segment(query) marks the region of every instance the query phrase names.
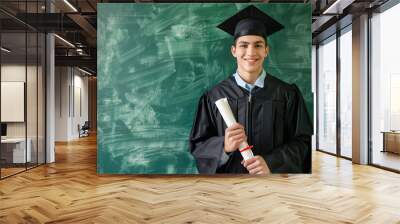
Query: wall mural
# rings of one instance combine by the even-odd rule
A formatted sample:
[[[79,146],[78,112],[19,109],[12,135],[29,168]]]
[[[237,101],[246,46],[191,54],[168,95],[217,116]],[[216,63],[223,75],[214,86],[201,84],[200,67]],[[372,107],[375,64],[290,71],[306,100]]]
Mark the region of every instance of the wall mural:
[[[170,4],[105,4],[98,4],[98,153],[97,170],[99,174],[194,174],[198,173],[195,161],[189,151],[188,141],[200,96],[208,89],[220,81],[232,75],[236,69],[236,63],[230,51],[233,38],[226,33],[217,28],[218,24],[249,5],[228,3]],[[284,29],[268,38],[270,53],[264,64],[265,71],[289,83],[296,83],[304,97],[308,112],[312,118],[313,102],[311,87],[311,4],[252,4],[284,25]]]

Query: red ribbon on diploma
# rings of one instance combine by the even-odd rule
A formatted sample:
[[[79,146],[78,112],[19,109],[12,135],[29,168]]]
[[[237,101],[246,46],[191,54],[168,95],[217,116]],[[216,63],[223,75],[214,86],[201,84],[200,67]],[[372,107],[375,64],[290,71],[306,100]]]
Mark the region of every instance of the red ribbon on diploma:
[[[248,146],[244,148],[239,150],[241,152],[243,152],[252,148],[253,148],[253,145],[249,145],[251,146]]]

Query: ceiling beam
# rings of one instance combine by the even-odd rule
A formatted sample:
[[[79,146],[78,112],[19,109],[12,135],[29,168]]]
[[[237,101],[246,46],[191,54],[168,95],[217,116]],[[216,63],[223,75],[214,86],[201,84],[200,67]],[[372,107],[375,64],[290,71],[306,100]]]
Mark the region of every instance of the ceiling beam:
[[[91,69],[92,71],[96,71],[97,65],[97,59],[90,56],[55,56],[55,65],[58,66],[76,66],[87,67]]]
[[[96,40],[97,36],[97,33],[96,28],[91,25],[86,18],[79,14],[68,14],[67,16],[83,29],[88,36],[90,37],[85,40],[92,46],[96,46],[96,45],[95,41],[89,42],[92,40]]]
[[[329,6],[324,9],[322,14],[342,14],[345,8],[346,8],[354,2],[356,1],[354,0],[337,0],[333,2]]]

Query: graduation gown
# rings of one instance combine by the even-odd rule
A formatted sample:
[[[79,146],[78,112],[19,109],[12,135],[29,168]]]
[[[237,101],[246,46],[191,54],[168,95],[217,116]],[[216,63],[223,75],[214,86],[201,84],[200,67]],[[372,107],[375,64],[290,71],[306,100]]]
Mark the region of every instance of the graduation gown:
[[[243,159],[238,149],[230,154],[228,160],[224,165],[219,165],[224,147],[224,134],[227,127],[215,104],[218,99],[226,97],[237,122],[245,127],[249,145],[253,145],[253,153],[263,157],[272,173],[311,173],[311,145],[312,125],[302,96],[297,86],[288,84],[268,74],[264,82],[264,88],[255,87],[250,93],[242,87],[238,86],[233,76],[221,82],[205,93],[200,98],[189,140],[190,151],[195,158],[198,170],[202,174],[227,173],[248,173],[247,169],[240,163]]]

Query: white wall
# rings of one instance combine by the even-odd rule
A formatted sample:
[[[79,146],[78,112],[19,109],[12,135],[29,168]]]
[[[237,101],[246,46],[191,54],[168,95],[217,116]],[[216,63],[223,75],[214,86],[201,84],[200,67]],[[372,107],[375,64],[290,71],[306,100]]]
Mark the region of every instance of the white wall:
[[[36,109],[37,105],[36,90],[36,66],[28,66],[17,64],[6,64],[1,66],[1,81],[8,82],[25,82],[26,74],[28,77],[28,83],[31,88],[27,88],[27,107],[28,133],[28,137],[30,137],[29,135],[34,132],[36,136],[36,126],[37,120]],[[25,130],[26,122],[7,122],[7,137],[25,137]],[[1,110],[6,110],[10,108],[1,108]],[[41,73],[41,69],[39,66],[39,73]],[[42,105],[39,105],[40,108]]]
[[[68,113],[68,102],[69,98],[68,93],[68,88],[70,81],[69,82],[70,76],[69,78],[68,71],[69,71],[67,67],[56,67],[55,70],[55,141],[64,141],[68,140],[68,122],[67,124],[69,114]]]
[[[67,141],[79,138],[78,128],[78,124],[83,125],[88,119],[88,77],[75,68],[69,67],[56,67],[55,100],[55,130],[56,128],[55,137],[55,141]]]
[[[44,76],[41,66],[36,67],[31,65],[25,66],[25,64],[3,64],[1,67],[1,82],[24,82],[26,86],[26,106],[24,102],[21,113],[26,113],[26,120],[22,122],[7,122],[7,137],[12,138],[24,138],[25,134],[31,141],[31,146],[30,146],[32,153],[32,161],[36,162],[36,158],[39,158],[39,163],[44,163],[44,151],[45,141],[44,137],[45,133],[44,127],[45,123],[44,118],[44,91],[45,93],[44,84]],[[9,107],[4,107],[0,109],[4,112],[13,113],[13,111],[6,111],[13,109]],[[7,97],[2,94],[2,98]],[[37,157],[37,152],[40,155]]]
[[[5,108],[1,110],[1,122],[24,122],[25,120],[24,116],[25,90],[25,82],[7,82],[1,81],[1,108]],[[36,109],[36,104],[35,107]]]
[[[74,93],[75,95],[73,96],[74,102],[74,108],[72,108],[72,127],[73,127],[71,131],[72,136],[77,137],[79,135],[77,126],[79,125],[77,124],[83,125],[85,121],[88,121],[88,77],[86,76],[82,77],[80,72],[79,75],[76,75],[76,71],[75,69],[74,81],[73,86],[74,84]]]
[[[4,81],[18,81],[25,82],[26,69],[25,64],[23,65],[13,64],[9,64],[7,65],[2,65],[1,68],[1,80]],[[7,137],[24,137],[25,135],[25,122],[8,122],[7,125]],[[1,108],[1,110],[7,110],[7,108]],[[27,70],[30,70],[29,66]]]
[[[2,81],[20,81],[25,82],[25,77],[26,73],[25,69],[25,64],[23,65],[13,64],[9,64],[7,65],[2,65],[1,68],[1,72],[2,78],[1,76]],[[32,69],[32,67],[30,66],[28,66],[28,70]]]

